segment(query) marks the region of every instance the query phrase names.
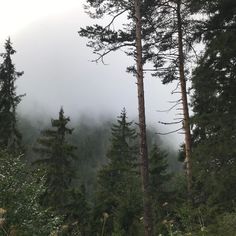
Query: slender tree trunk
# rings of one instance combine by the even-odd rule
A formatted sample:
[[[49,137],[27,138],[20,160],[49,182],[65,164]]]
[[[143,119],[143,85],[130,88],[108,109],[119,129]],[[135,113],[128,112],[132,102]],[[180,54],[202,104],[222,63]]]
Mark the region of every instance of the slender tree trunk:
[[[137,80],[138,100],[139,118],[140,140],[140,148],[141,170],[142,185],[143,197],[144,223],[145,236],[152,236],[153,234],[152,220],[151,205],[149,190],[149,178],[148,155],[147,143],[146,132],[145,109],[144,89],[143,74],[142,40],[141,33],[142,26],[141,23],[140,0],[134,0],[135,9],[136,27],[136,52]]]
[[[178,40],[179,60],[179,70],[180,80],[181,90],[183,109],[184,121],[183,125],[185,136],[185,159],[186,167],[187,181],[187,185],[189,197],[191,200],[192,180],[192,173],[191,152],[191,137],[190,126],[189,117],[188,100],[187,96],[186,85],[184,63],[183,40],[182,24],[181,11],[181,0],[177,0],[177,14],[178,34]]]

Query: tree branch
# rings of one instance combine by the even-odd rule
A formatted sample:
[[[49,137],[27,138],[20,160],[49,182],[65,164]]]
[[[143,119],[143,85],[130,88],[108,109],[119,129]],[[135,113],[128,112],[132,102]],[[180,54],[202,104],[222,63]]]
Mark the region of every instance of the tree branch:
[[[165,133],[157,133],[155,134],[162,135],[166,135],[174,133],[176,133],[181,130],[183,129],[181,128],[179,128],[179,129]]]
[[[124,47],[131,46],[135,46],[135,44],[131,43],[124,43],[124,44],[111,48],[103,53],[94,52],[94,54],[96,54],[100,56],[96,59],[92,60],[92,62],[94,62],[98,63],[98,62],[100,59],[105,66],[106,64],[104,62],[104,56],[105,56],[111,52],[118,50]]]

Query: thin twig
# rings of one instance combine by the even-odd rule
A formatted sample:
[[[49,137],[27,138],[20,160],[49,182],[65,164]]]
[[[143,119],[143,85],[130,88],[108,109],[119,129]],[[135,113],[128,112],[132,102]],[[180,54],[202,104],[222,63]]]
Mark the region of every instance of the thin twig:
[[[175,133],[183,129],[184,128],[180,128],[178,129],[170,132],[164,133],[157,133],[155,134],[162,135],[166,135],[170,134]]]

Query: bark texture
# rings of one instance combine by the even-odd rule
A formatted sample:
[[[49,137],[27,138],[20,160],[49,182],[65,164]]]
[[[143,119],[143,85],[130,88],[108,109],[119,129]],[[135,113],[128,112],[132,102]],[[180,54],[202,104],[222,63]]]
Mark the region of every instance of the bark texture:
[[[191,198],[192,183],[192,173],[191,152],[191,136],[190,127],[189,116],[188,101],[186,88],[185,71],[185,67],[184,69],[185,63],[183,48],[183,32],[182,28],[181,7],[181,0],[177,0],[177,12],[178,32],[178,41],[179,61],[179,70],[180,80],[181,92],[183,108],[183,112],[184,120],[183,125],[185,136],[185,162],[186,166],[187,182],[188,193],[190,198]]]
[[[145,236],[153,236],[152,216],[151,209],[151,204],[149,192],[149,176],[148,155],[147,142],[146,131],[145,108],[144,90],[143,73],[143,67],[142,44],[142,26],[141,21],[140,4],[140,0],[134,0],[135,9],[136,27],[136,58],[137,80],[138,99],[139,119],[140,141],[140,151],[141,167],[142,187],[143,195],[144,225]]]

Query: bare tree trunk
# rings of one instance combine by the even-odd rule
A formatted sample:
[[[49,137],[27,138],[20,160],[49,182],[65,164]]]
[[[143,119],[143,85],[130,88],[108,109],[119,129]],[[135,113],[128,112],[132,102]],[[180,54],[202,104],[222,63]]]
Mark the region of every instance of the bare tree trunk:
[[[185,134],[185,159],[186,167],[187,181],[187,185],[189,197],[191,200],[192,180],[192,173],[191,152],[191,136],[190,127],[189,116],[188,101],[186,87],[185,73],[184,62],[183,41],[182,21],[181,14],[181,0],[177,0],[177,12],[178,32],[178,40],[179,60],[179,70],[180,80],[181,90],[183,109],[184,121],[183,126]]]
[[[140,148],[141,170],[142,185],[143,197],[144,223],[145,236],[153,236],[152,216],[151,209],[151,204],[149,190],[149,177],[148,154],[147,143],[146,132],[145,109],[144,89],[143,74],[142,39],[141,35],[143,34],[141,32],[142,28],[141,21],[140,4],[140,0],[134,0],[135,9],[136,27],[136,52],[137,80],[138,100],[139,118],[140,140]]]

